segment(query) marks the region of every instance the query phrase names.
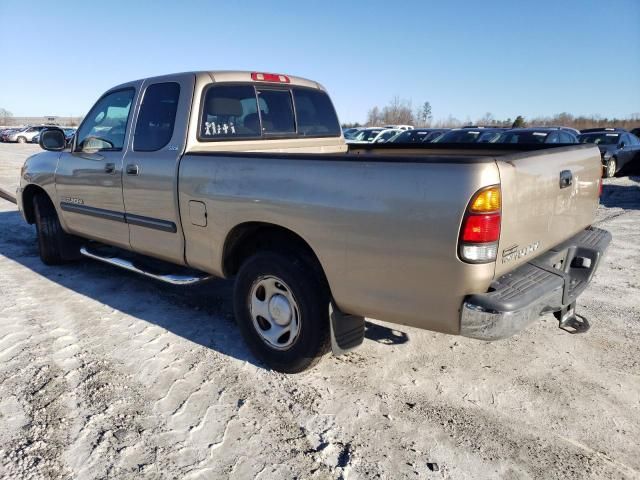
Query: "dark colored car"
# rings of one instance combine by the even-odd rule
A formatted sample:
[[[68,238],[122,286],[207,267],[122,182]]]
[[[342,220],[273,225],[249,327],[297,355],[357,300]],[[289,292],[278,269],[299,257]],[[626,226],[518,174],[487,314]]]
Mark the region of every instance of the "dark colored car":
[[[503,128],[484,128],[465,128],[453,129],[434,140],[434,143],[495,143],[503,132],[507,129]]]
[[[415,128],[417,129],[408,130],[401,132],[391,139],[390,138],[389,143],[409,144],[412,143],[427,143],[449,130],[450,129],[434,128]]]
[[[578,137],[569,130],[562,129],[555,127],[545,127],[535,128],[521,128],[508,130],[500,136],[496,143],[525,144],[538,144],[543,143],[548,144],[552,143],[569,144],[573,144],[578,143]]]
[[[634,135],[639,138],[640,138],[640,127],[638,127],[631,130],[630,129],[630,133]]]
[[[640,139],[634,135],[622,129],[609,129],[596,131],[589,129],[588,133],[582,133],[579,137],[579,143],[590,143],[598,146],[602,155],[603,171],[603,175],[606,179],[612,177],[619,173],[629,170],[637,158],[640,154]]]

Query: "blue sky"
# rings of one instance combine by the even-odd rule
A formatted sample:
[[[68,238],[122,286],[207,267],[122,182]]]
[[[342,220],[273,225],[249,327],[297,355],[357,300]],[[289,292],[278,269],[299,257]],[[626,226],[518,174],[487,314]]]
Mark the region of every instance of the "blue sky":
[[[363,121],[370,106],[383,106],[395,96],[412,100],[415,106],[430,100],[436,120],[451,115],[461,120],[478,118],[490,111],[496,118],[545,115],[563,112],[621,117],[640,112],[640,0],[576,1],[405,1],[401,2],[227,1],[39,1],[0,0],[0,106],[18,115],[83,115],[103,91],[121,82],[152,75],[190,70],[241,69],[293,74],[317,80],[328,88],[342,121]]]

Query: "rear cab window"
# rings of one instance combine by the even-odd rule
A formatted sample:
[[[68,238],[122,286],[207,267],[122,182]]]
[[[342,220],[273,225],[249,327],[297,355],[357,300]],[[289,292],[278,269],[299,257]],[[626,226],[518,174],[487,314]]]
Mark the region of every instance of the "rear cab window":
[[[324,91],[298,86],[277,87],[259,84],[212,84],[206,88],[201,108],[202,112],[198,132],[198,140],[207,141],[285,138],[323,137],[340,137],[341,131],[337,116],[329,97]]]

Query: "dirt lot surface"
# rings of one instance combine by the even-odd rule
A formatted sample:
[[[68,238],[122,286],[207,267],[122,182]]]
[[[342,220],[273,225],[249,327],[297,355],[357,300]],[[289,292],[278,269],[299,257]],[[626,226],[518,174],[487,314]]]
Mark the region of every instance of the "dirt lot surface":
[[[507,341],[486,343],[370,321],[362,349],[342,357],[329,356],[311,371],[290,377],[267,370],[246,349],[233,323],[229,281],[218,281],[193,289],[172,288],[91,261],[60,267],[47,267],[38,260],[34,228],[22,222],[14,205],[0,200],[0,478],[97,478],[366,479],[442,478],[463,479],[640,478],[640,177],[607,180],[598,217],[599,225],[614,233],[610,250],[592,285],[578,301],[578,310],[592,321],[592,329],[585,335],[570,335],[558,329],[553,316],[546,316],[525,332]],[[0,144],[0,185],[14,191],[21,162],[38,147]]]

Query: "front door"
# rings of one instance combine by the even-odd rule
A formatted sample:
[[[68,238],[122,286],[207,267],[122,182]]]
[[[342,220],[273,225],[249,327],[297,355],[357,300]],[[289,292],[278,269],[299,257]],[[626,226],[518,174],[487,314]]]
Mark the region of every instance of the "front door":
[[[184,241],[178,206],[178,169],[180,157],[184,151],[195,77],[192,73],[144,81],[142,88],[142,99],[136,120],[134,134],[124,158],[123,169],[123,182],[124,202],[129,230],[131,248],[138,253],[149,254],[174,263],[184,264]]]
[[[109,92],[99,99],[78,129],[71,151],[64,151],[61,155],[56,172],[56,189],[63,222],[69,232],[129,249],[129,229],[125,219],[125,212],[122,191],[122,162],[127,143],[127,128],[135,97],[135,85]]]

